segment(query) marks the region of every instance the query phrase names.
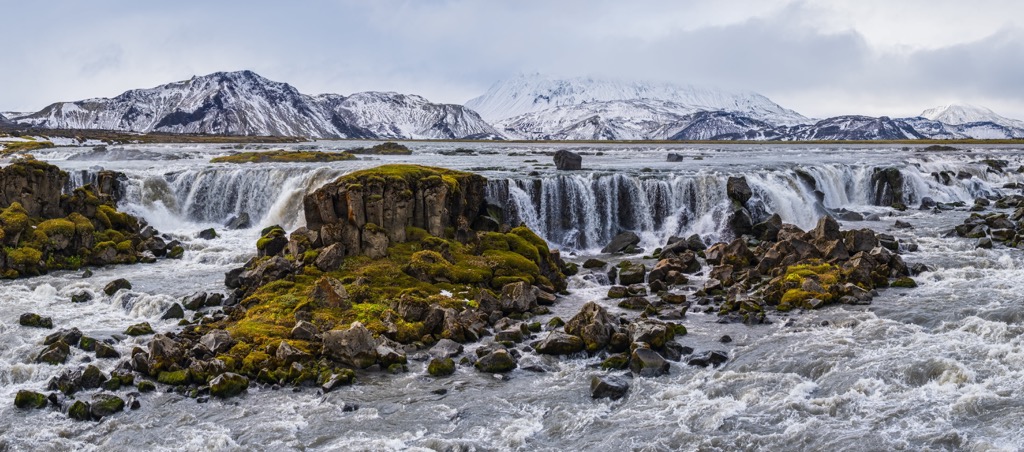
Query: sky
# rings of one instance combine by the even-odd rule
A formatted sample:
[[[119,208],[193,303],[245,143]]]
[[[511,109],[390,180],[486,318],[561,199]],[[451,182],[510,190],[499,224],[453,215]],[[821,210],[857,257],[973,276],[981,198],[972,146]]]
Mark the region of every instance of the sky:
[[[616,79],[657,81],[760,92],[783,106],[815,118],[847,114],[914,116],[926,108],[951,103],[982,105],[1006,116],[1024,119],[1024,3],[1019,0],[858,0],[846,1],[736,0],[682,1],[541,0],[207,1],[142,2],[135,0],[48,0],[44,2],[0,0],[6,45],[0,56],[0,111],[36,111],[52,102],[114,96],[131,88],[147,88],[212,72],[250,69],[272,80],[288,82],[306,94],[390,91],[421,95],[435,102],[462,103],[485,92],[494,82],[523,73],[541,73],[556,77],[590,76]]]

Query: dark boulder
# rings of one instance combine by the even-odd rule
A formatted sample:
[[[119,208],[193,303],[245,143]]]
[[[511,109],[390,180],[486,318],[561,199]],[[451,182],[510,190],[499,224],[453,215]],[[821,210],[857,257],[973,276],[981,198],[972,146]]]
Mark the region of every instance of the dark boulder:
[[[625,396],[629,389],[629,383],[623,379],[615,376],[607,375],[605,376],[596,376],[592,377],[590,387],[592,398],[597,399],[604,398],[608,398],[612,400],[617,400]]]
[[[130,282],[123,278],[119,278],[107,284],[103,289],[105,294],[109,296],[113,296],[116,292],[123,289],[126,290],[131,290],[132,286]]]
[[[34,313],[24,313],[19,318],[19,324],[22,326],[39,328],[52,329],[53,325],[52,318],[48,317],[44,317]]]
[[[582,169],[582,157],[578,154],[565,150],[558,150],[554,156],[554,162],[558,170],[578,170]]]
[[[617,253],[622,252],[632,246],[639,244],[640,238],[634,232],[628,231],[619,234],[612,238],[612,240],[600,251],[603,253]]]
[[[668,373],[670,369],[670,364],[658,353],[648,348],[638,347],[632,353],[630,359],[630,369],[634,374],[645,377],[657,377]]]
[[[729,199],[734,201],[744,206],[748,200],[752,197],[753,193],[744,176],[740,176],[736,177],[729,177],[726,186],[726,192]]]

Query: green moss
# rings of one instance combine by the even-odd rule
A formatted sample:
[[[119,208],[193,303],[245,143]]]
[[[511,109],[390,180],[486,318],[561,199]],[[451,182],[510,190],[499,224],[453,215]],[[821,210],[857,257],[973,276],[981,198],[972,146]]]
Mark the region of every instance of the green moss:
[[[159,373],[157,380],[159,383],[174,386],[188,385],[190,381],[190,376],[188,370],[180,370],[176,371],[164,371]]]
[[[37,231],[40,231],[48,237],[52,237],[56,235],[61,235],[70,237],[74,235],[76,231],[76,224],[68,219],[50,219],[42,222],[37,225]]]
[[[116,244],[116,250],[120,253],[130,253],[134,251],[133,243],[129,240],[125,240]]]
[[[27,212],[19,202],[13,202],[6,208],[0,212],[0,223],[6,236],[11,237],[27,229],[32,224]]]
[[[28,247],[20,247],[6,252],[8,260],[16,266],[25,267],[29,267],[36,266],[42,259],[42,251]]]
[[[891,282],[890,287],[907,288],[913,288],[917,287],[917,283],[913,279],[909,277],[901,277]]]
[[[222,156],[211,159],[210,163],[257,163],[280,162],[301,162],[305,163],[314,162],[328,162],[352,160],[357,157],[349,152],[332,153],[317,151],[304,151],[270,150],[272,151],[248,152],[242,152],[226,156]]]

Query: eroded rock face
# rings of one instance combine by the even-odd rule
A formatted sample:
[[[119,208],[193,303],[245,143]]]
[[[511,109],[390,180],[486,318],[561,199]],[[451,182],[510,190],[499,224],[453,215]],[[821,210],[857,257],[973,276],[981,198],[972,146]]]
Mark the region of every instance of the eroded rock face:
[[[307,227],[310,231],[318,231],[324,246],[341,243],[346,256],[366,254],[382,256],[390,243],[406,242],[406,227],[414,227],[424,229],[434,236],[445,236],[445,229],[467,230],[486,209],[486,180],[480,175],[409,165],[386,165],[369,170],[353,173],[319,189],[303,198]]]
[[[61,193],[68,180],[68,175],[57,167],[39,162],[29,162],[24,164],[12,164],[0,169],[0,207],[5,207],[17,202],[21,204],[30,217],[39,217],[48,218],[61,217],[65,215],[61,206]]]

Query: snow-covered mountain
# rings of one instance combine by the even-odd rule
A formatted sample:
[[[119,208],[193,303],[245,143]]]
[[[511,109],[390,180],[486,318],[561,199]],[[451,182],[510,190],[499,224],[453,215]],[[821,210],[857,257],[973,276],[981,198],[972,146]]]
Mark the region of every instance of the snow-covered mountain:
[[[1024,129],[1024,121],[1007,118],[1000,115],[985,107],[963,104],[951,104],[925,110],[919,116],[946,124],[953,125],[961,125],[973,123],[982,123],[987,122],[1011,128],[1020,128]]]
[[[211,134],[301,136],[313,138],[413,138],[442,139],[461,138],[467,135],[497,133],[494,129],[473,112],[457,105],[434,104],[419,96],[407,96],[394,93],[358,93],[351,96],[329,95],[311,96],[303,94],[289,84],[269,80],[249,71],[215,73],[148,89],[130,90],[116,97],[54,103],[38,112],[12,119],[22,124],[48,128],[81,129],[100,129],[139,132],[196,133]]]
[[[703,111],[723,111],[735,113],[777,125],[790,125],[808,122],[808,118],[778,105],[760,94],[746,91],[731,91],[665,83],[600,79],[586,77],[559,79],[534,74],[523,75],[496,83],[483,95],[468,101],[466,105],[490,121],[511,124],[515,122],[512,118],[536,112],[528,122],[536,124],[543,111],[550,111],[555,115],[552,120],[557,122],[564,116],[586,116],[582,113],[572,115],[566,111],[574,107],[589,110],[602,109],[620,117],[628,112],[614,112],[615,103],[596,107],[592,104],[630,100],[633,113],[637,107],[649,107],[652,111],[647,116],[662,114],[666,107],[671,107],[673,114],[680,116]],[[554,127],[547,127],[546,134],[557,135],[559,130]],[[603,121],[611,117],[602,116]]]
[[[7,117],[2,114],[0,114],[0,125],[10,125],[14,123],[7,118]]]

